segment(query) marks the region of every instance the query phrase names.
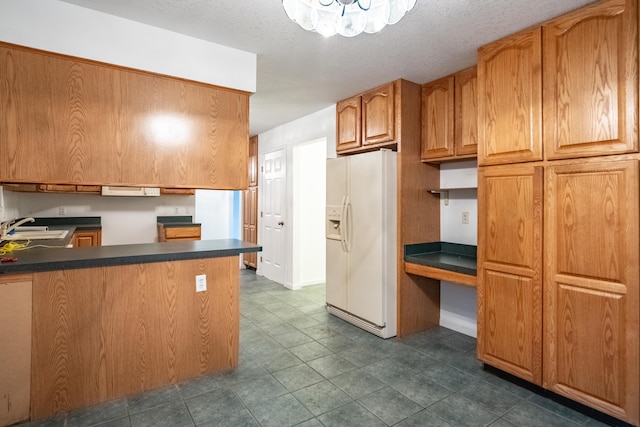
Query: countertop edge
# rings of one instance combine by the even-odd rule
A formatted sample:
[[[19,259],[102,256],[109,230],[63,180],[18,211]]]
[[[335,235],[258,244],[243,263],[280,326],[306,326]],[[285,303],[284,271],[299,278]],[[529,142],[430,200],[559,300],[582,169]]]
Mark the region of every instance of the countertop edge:
[[[37,248],[26,251],[18,251],[7,255],[17,257],[18,261],[14,263],[4,263],[0,265],[0,274],[25,273],[98,267],[173,261],[234,256],[249,252],[258,252],[262,250],[261,246],[235,239],[223,239],[219,240],[206,240],[107,246],[80,248],[41,249]]]

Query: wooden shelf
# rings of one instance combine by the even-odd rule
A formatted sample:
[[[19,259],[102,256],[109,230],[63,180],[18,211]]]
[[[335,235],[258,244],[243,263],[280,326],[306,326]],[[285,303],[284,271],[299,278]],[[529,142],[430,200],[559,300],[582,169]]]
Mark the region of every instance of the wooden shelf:
[[[406,273],[412,274],[439,280],[443,280],[468,286],[475,287],[477,286],[477,276],[473,276],[442,269],[426,266],[419,264],[404,262],[404,268]]]

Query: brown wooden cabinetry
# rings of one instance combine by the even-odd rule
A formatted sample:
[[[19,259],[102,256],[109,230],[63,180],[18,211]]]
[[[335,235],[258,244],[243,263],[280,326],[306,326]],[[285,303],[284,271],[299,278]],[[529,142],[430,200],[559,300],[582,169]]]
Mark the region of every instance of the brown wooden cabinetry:
[[[2,349],[0,353],[0,425],[4,426],[30,419],[31,371],[32,303],[32,275],[25,275],[0,276],[0,342],[2,342]]]
[[[506,164],[539,160],[543,159],[542,142],[542,74],[541,29],[537,27],[507,37],[484,46],[478,50],[478,161],[478,165]]]
[[[249,186],[258,186],[258,137],[257,135],[250,138],[249,141],[248,169],[248,176]]]
[[[336,106],[336,149],[338,153],[347,153],[363,151],[391,145],[397,143],[396,122],[396,115],[397,109],[396,102],[396,82],[391,82],[360,95],[338,102]]]
[[[556,159],[638,152],[637,123],[638,118],[637,45],[636,16],[633,12],[634,1],[610,0],[599,2],[555,19],[543,26],[544,48],[543,66],[544,72],[544,138],[546,159]]]
[[[249,181],[250,185],[248,189],[243,191],[243,240],[250,243],[258,244],[257,233],[258,201],[258,136],[254,136],[250,138],[249,155]],[[247,267],[257,268],[258,264],[258,254],[254,252],[243,254],[243,262]]]
[[[638,144],[638,2],[634,0],[610,0],[598,2],[549,21],[541,27],[514,35],[479,50],[478,68],[480,139],[479,201],[478,288],[478,355],[486,363],[632,424],[640,425],[639,270],[640,257],[639,218],[640,182]],[[537,98],[544,92],[544,104],[541,110]],[[507,70],[514,72],[510,82]],[[538,43],[542,33],[545,43]],[[543,53],[539,62],[536,52]]]
[[[197,224],[185,226],[184,225],[176,226],[169,224],[158,223],[157,227],[158,229],[158,241],[161,242],[188,240],[200,240],[201,236],[201,226]]]
[[[243,208],[243,240],[252,243],[257,243],[257,215],[258,187],[251,187],[244,191]],[[255,268],[257,268],[257,253],[255,252],[243,254],[243,261],[245,265]]]
[[[73,247],[82,247],[101,246],[101,230],[84,230],[80,229],[75,231],[72,239],[72,243]]]
[[[2,43],[0,47],[0,73],[3,77],[4,90],[0,91],[0,130],[0,182],[57,184],[106,185],[219,189],[245,189],[247,184],[249,94],[213,86]]]
[[[499,167],[480,168],[478,184],[478,211],[482,213],[479,220],[478,285],[478,357],[487,363],[538,385],[542,384],[542,250],[543,167],[525,164]]]
[[[452,160],[475,157],[477,152],[477,83],[476,66],[447,77],[423,85],[422,94],[422,141],[421,160],[426,161],[435,161]]]
[[[544,387],[636,425],[639,419],[638,408],[639,391],[638,370],[640,365],[638,340],[639,266],[639,184],[638,160],[626,160],[606,157],[589,160],[583,159],[579,163],[565,162],[554,164],[546,169],[545,225],[544,320]]]

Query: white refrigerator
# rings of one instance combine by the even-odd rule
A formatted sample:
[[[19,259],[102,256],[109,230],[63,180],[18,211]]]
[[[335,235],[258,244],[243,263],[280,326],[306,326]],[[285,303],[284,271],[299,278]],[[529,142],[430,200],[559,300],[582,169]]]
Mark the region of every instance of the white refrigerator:
[[[396,211],[397,153],[387,149],[327,160],[326,262],[326,304],[329,312],[359,327],[383,338],[396,336],[396,283],[397,215]]]

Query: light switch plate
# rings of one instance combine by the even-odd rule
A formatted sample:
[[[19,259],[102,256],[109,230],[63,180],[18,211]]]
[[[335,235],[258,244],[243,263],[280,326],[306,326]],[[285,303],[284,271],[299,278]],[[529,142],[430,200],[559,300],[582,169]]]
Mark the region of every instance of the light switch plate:
[[[199,292],[206,291],[207,287],[206,280],[206,276],[207,275],[203,274],[201,275],[197,275],[195,276],[196,282],[196,292]]]

